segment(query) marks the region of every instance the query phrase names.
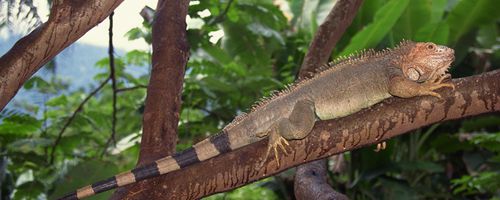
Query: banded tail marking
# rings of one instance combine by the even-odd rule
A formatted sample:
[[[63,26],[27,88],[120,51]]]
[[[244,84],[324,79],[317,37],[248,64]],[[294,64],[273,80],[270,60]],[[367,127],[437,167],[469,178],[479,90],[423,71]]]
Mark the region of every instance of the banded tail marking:
[[[166,157],[144,166],[136,168],[128,172],[122,173],[110,178],[82,188],[78,189],[76,193],[72,193],[60,199],[61,200],[75,200],[84,198],[102,192],[153,177],[171,172],[216,156],[223,153],[231,151],[229,139],[227,133],[222,133],[203,141],[184,151],[173,156]]]
[[[89,185],[87,186],[77,190],[76,195],[77,199],[79,199],[90,196],[95,194],[95,192],[92,187],[93,186]]]

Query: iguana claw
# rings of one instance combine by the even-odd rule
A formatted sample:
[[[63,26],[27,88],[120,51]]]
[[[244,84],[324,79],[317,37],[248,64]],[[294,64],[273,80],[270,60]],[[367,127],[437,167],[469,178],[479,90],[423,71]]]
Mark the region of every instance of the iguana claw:
[[[274,156],[278,167],[280,166],[279,157],[278,147],[282,150],[285,155],[289,154],[286,147],[290,145],[289,144],[287,140],[283,137],[276,133],[271,133],[269,136],[269,142],[267,150],[265,155],[262,160],[257,167],[257,169],[260,169],[264,165],[268,158],[272,149],[274,152]]]
[[[420,91],[420,95],[427,95],[436,97],[440,99],[442,99],[441,95],[435,92],[434,91],[441,88],[446,87],[452,88],[453,91],[455,89],[455,85],[452,83],[441,83],[445,80],[450,77],[449,74],[447,74],[441,76],[435,80],[434,81],[430,81],[423,83],[422,90]]]
[[[386,147],[386,143],[384,140],[382,143],[378,143],[377,146],[377,148],[373,151],[378,152],[385,149]]]

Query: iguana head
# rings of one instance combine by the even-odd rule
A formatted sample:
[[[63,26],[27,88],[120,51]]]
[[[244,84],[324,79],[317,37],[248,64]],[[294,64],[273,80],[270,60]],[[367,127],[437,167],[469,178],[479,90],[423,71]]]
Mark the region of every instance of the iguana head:
[[[435,80],[440,77],[445,75],[451,64],[454,60],[454,50],[445,46],[439,45],[429,42],[420,42],[416,43],[412,42],[406,42],[401,45],[407,45],[404,51],[401,55],[400,65],[402,69],[404,76],[414,81],[419,82],[423,82],[429,80]]]

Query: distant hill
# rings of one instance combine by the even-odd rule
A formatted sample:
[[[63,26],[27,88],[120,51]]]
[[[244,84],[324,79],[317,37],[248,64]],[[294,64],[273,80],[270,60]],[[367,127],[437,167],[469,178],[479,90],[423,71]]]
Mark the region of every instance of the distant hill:
[[[94,82],[93,77],[100,71],[93,65],[99,60],[108,56],[107,51],[107,47],[103,47],[75,42],[55,57],[56,63],[56,72],[57,76],[60,76],[71,85],[71,90],[84,87],[83,88],[88,89]],[[22,100],[28,100],[36,104],[41,104],[45,99],[39,94],[31,92],[21,89],[11,102],[14,102]],[[14,44],[21,36],[13,36],[6,39],[0,37],[0,55],[4,55]],[[51,74],[43,68],[34,75],[36,75],[47,79]],[[118,50],[116,54],[121,55],[123,51]],[[9,103],[7,107],[12,106],[13,103]]]

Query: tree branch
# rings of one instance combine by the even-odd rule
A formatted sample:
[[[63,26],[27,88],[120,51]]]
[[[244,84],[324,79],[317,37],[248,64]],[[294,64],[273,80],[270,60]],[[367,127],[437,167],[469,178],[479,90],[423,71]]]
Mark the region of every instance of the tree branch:
[[[315,36],[312,41],[307,54],[304,59],[299,72],[299,78],[307,77],[310,73],[315,71],[319,67],[327,63],[333,49],[349,25],[350,25],[363,1],[361,0],[339,0],[332,9],[325,20],[319,28]],[[297,173],[295,177],[294,192],[297,199],[300,200],[310,199],[314,196],[322,199],[328,199],[331,197],[341,197],[340,195],[347,199],[345,196],[333,190],[331,186],[327,183],[326,171],[326,167],[322,167],[316,163],[312,163],[299,166],[298,171],[304,173]],[[307,172],[316,172],[314,173],[305,173]]]
[[[296,199],[304,199],[327,200],[345,200],[349,199],[345,195],[335,191],[328,183],[327,178],[327,170],[326,166],[327,164],[326,159],[314,161],[307,164],[298,166],[295,176],[294,190]]]
[[[267,147],[267,140],[263,140],[234,151],[219,156],[181,170],[152,179],[152,181],[159,181],[163,183],[157,186],[161,192],[156,195],[150,195],[151,199],[161,199],[167,197],[171,199],[197,199],[208,195],[233,189],[244,185],[276,174],[289,168],[305,163],[380,142],[424,126],[444,121],[463,118],[480,114],[500,111],[500,70],[475,76],[453,80],[456,85],[456,90],[452,91],[448,89],[439,90],[444,99],[440,100],[433,97],[419,97],[407,99],[395,98],[388,99],[376,105],[346,117],[337,119],[317,122],[310,135],[302,140],[290,141],[290,147],[295,150],[290,155],[282,155],[279,169],[271,158],[262,169],[256,170],[254,166],[259,162]]]
[[[108,35],[109,41],[108,48],[108,52],[110,71],[110,76],[112,88],[112,121],[111,134],[108,139],[105,145],[101,154],[101,158],[106,152],[106,149],[112,141],[116,146],[116,123],[117,119],[116,115],[117,109],[117,93],[116,78],[114,53],[113,38],[113,18],[114,12],[112,12],[109,17],[109,24]]]
[[[81,37],[89,30],[105,19],[123,0],[116,0],[112,1],[102,0],[89,0],[87,1],[52,1],[52,6],[49,20],[20,40],[4,55],[0,59],[0,109],[1,111],[13,97],[24,83],[28,79],[45,64],[61,51]]]
[[[153,64],[150,81],[148,88],[143,119],[143,131],[138,166],[146,164],[171,154],[175,151],[175,145],[177,141],[177,130],[181,107],[181,94],[185,67],[188,61],[189,49],[186,33],[186,18],[189,4],[189,0],[160,0],[157,5],[156,14],[153,24],[152,34],[153,38],[153,51],[152,60]],[[163,196],[164,190],[158,189],[158,185],[165,185],[167,181],[160,181],[156,179],[145,181],[123,188],[117,190],[111,199],[156,199],[152,196]]]
[[[140,89],[145,89],[148,87],[144,85],[138,85],[136,86],[131,87],[123,88],[116,89],[116,92],[119,93],[133,90]]]
[[[339,40],[356,15],[358,9],[363,1],[361,0],[338,0],[324,21],[320,26],[314,38],[309,47],[308,52],[304,59],[303,63],[299,72],[299,77],[303,77],[308,76],[308,73],[313,72],[319,67],[328,62],[328,60],[335,45]]]

